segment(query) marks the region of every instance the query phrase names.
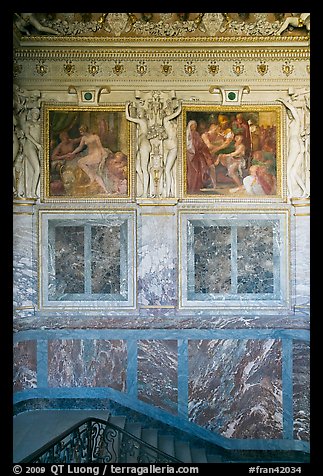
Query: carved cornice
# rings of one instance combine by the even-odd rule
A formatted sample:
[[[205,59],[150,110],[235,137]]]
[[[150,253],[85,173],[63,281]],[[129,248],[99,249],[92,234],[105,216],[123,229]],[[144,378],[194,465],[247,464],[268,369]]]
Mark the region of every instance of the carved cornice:
[[[192,47],[180,49],[171,47],[162,47],[150,49],[137,46],[135,50],[130,48],[126,49],[119,46],[114,47],[97,49],[97,47],[89,48],[67,48],[62,46],[60,49],[42,48],[28,48],[15,49],[14,56],[16,60],[33,60],[44,59],[56,61],[57,60],[76,60],[93,59],[98,60],[119,59],[128,60],[139,59],[160,60],[161,57],[169,59],[179,59],[214,60],[216,59],[224,61],[238,58],[246,60],[255,60],[260,59],[275,60],[279,61],[287,58],[294,61],[303,60],[308,60],[310,56],[310,51],[308,46],[283,48],[282,46],[274,48],[253,48],[247,47],[225,48],[222,46],[216,49],[213,44],[212,48],[196,48]]]

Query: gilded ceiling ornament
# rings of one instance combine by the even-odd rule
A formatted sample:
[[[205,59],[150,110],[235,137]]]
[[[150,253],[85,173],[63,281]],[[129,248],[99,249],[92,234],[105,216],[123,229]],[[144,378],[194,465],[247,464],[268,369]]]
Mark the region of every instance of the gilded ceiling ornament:
[[[309,75],[310,73],[310,64],[306,65],[306,70]]]
[[[170,62],[164,62],[161,66],[161,70],[163,74],[167,75],[166,76],[172,72],[172,66],[168,63]]]
[[[228,20],[225,16],[227,14],[219,13],[205,13],[203,16],[202,23],[204,26],[206,30],[211,36],[216,34],[216,33],[225,31]]]
[[[65,65],[63,65],[63,68],[66,74],[69,76],[75,72],[75,65],[71,63],[73,62],[71,60],[67,60]]]
[[[208,70],[210,74],[214,75],[218,73],[219,71],[219,65],[215,62],[217,61],[211,61],[208,66]]]
[[[260,64],[257,65],[257,70],[259,74],[263,76],[264,75],[268,72],[268,66],[265,61],[260,61]]]
[[[232,69],[235,75],[236,74],[238,76],[242,74],[244,70],[244,65],[240,63],[242,62],[239,60],[233,64]]]
[[[196,67],[193,63],[192,61],[187,61],[185,65],[184,66],[184,72],[190,76],[195,73],[196,69]]]
[[[109,32],[110,30],[115,36],[119,36],[123,33],[129,31],[131,27],[131,23],[129,17],[127,13],[108,13],[106,18],[106,22],[109,28]]]
[[[125,69],[123,64],[120,61],[116,61],[114,66],[112,70],[114,74],[119,75],[123,73]]]
[[[94,76],[99,72],[99,65],[96,64],[96,61],[92,60],[88,67],[88,70],[91,75]]]
[[[290,64],[290,61],[288,60],[286,60],[282,67],[282,72],[287,76],[288,76],[293,73],[294,69],[294,66]]]
[[[39,62],[36,66],[36,69],[37,73],[41,75],[41,76],[45,75],[48,71],[48,66],[44,64],[44,60],[39,60]]]
[[[22,65],[17,63],[16,59],[15,61],[14,59],[13,66],[13,76],[16,77],[22,72]]]
[[[136,70],[137,68],[137,73],[141,75],[141,76],[147,73],[147,65],[145,61],[140,61],[138,64]]]

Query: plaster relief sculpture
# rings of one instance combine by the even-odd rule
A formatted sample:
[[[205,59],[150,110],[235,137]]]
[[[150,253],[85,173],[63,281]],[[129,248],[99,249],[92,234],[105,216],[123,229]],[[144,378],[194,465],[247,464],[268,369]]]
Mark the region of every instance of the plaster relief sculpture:
[[[284,31],[291,27],[294,28],[300,28],[305,27],[308,32],[310,32],[310,13],[292,13],[293,16],[291,16],[287,17],[279,29],[276,33],[277,35],[281,35]]]
[[[309,158],[309,92],[305,90],[302,102],[298,101],[300,94],[293,92],[288,99],[280,98],[277,100],[285,105],[289,119],[290,119],[288,135],[287,177],[288,194],[290,198],[301,197],[309,197],[309,170],[308,166]]]
[[[58,32],[52,28],[43,25],[39,22],[34,13],[15,13],[16,18],[15,23],[16,26],[20,32],[29,36],[31,34],[29,30],[30,27],[35,27],[36,31],[42,33],[46,33],[54,35],[58,35]]]
[[[137,124],[137,140],[136,161],[137,183],[137,197],[175,197],[175,181],[174,166],[177,156],[177,125],[174,121],[181,111],[181,107],[175,98],[174,93],[168,94],[162,93],[158,91],[153,92],[143,95],[139,92],[136,93],[137,100],[134,102],[128,102],[126,106],[126,119]]]
[[[175,181],[174,166],[177,156],[177,122],[173,120],[181,113],[181,104],[172,113],[164,117],[163,123],[165,131],[167,135],[167,139],[164,140],[164,153],[165,175],[165,197],[175,197]]]
[[[42,150],[39,100],[40,96],[39,91],[32,91],[26,92],[14,84],[13,111],[13,156],[14,178],[14,196],[18,198],[37,198],[40,196],[39,191],[40,169],[40,151]]]
[[[137,108],[132,104],[129,101],[126,105],[126,119],[137,124],[137,141],[136,164],[136,169],[138,180],[138,195],[146,197],[148,194],[149,177],[148,170],[148,165],[150,157],[151,146],[147,136],[148,134],[148,122],[146,118],[146,111],[142,108]],[[137,113],[137,117],[132,117],[129,110],[131,105],[133,105]]]

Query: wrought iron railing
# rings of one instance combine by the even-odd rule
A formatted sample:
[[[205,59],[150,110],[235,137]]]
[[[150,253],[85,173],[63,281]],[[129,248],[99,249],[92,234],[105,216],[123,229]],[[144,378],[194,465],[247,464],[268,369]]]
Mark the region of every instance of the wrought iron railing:
[[[167,463],[169,462],[180,463],[181,461],[174,457],[165,453],[123,429],[109,422],[96,418],[87,418],[67,430],[21,461],[21,463],[136,463]]]

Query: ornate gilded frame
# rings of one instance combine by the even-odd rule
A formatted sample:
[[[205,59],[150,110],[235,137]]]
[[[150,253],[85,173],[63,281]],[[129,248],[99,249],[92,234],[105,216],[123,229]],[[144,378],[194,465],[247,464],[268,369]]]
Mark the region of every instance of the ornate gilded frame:
[[[256,202],[270,201],[286,201],[287,194],[286,187],[286,167],[283,146],[284,125],[283,117],[284,111],[281,105],[268,104],[262,104],[231,106],[204,104],[182,104],[182,177],[181,190],[183,199],[216,199],[220,200]],[[188,124],[192,121],[196,121],[200,138],[208,128],[211,123],[219,124],[219,116],[225,116],[228,120],[229,129],[232,129],[232,123],[238,113],[242,114],[243,119],[249,124],[249,132],[253,127],[254,131],[251,140],[251,150],[249,158],[245,160],[245,169],[240,174],[242,186],[244,178],[249,175],[250,165],[259,165],[258,173],[267,173],[267,181],[271,184],[265,186],[260,193],[251,192],[244,187],[240,190],[235,190],[237,186],[229,175],[228,168],[223,165],[227,160],[223,158],[216,167],[216,180],[212,181],[209,176],[202,182],[208,184],[197,189],[193,188],[189,174],[197,169],[188,168],[188,160],[192,160],[193,146],[188,144]],[[275,139],[268,145],[264,146],[264,140],[260,146],[255,144],[256,133],[260,130],[263,135],[270,136],[269,132],[265,133],[267,127],[271,128],[271,137]],[[253,155],[258,149],[261,153]],[[252,179],[248,179],[247,183],[252,183]],[[192,152],[187,152],[190,146]],[[212,155],[217,158],[217,154]]]
[[[78,201],[82,202],[103,201],[129,201],[133,193],[133,167],[132,154],[130,148],[130,126],[124,115],[124,105],[118,104],[108,104],[97,106],[77,106],[65,104],[58,105],[51,103],[44,103],[42,109],[43,143],[41,189],[41,201],[50,202]],[[71,140],[81,136],[79,129],[82,124],[87,125],[89,132],[100,137],[101,143],[105,150],[102,160],[102,165],[91,165],[91,170],[102,177],[106,192],[96,179],[93,183],[78,163],[79,159],[87,155],[87,146],[74,159],[52,160],[53,151],[60,143],[59,133],[67,130]],[[121,175],[115,176],[108,167],[116,152],[121,152],[119,170],[123,163],[123,171]],[[75,143],[72,147],[74,151],[79,143]],[[104,124],[106,135],[102,132]]]

